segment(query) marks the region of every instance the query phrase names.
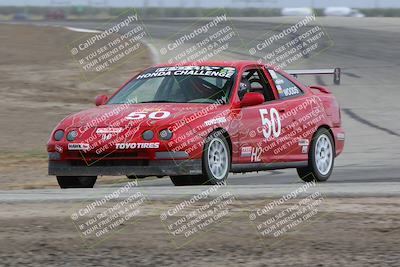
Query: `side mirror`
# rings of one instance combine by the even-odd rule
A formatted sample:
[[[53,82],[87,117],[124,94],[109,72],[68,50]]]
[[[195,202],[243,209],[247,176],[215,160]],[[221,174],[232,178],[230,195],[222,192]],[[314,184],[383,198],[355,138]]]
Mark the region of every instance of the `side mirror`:
[[[263,94],[254,92],[249,92],[247,93],[246,93],[240,103],[241,107],[252,106],[259,105],[265,102],[265,98],[264,98]]]
[[[97,97],[96,95],[95,102],[96,106],[100,106],[105,104],[108,100],[108,96],[106,95],[98,95]]]

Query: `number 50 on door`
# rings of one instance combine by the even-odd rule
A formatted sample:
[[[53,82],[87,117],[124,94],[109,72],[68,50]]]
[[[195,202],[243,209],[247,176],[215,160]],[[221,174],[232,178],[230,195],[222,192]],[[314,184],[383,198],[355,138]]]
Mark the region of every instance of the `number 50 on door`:
[[[262,131],[265,138],[267,139],[272,136],[271,135],[271,134],[276,138],[280,137],[281,131],[281,122],[280,117],[278,112],[275,108],[271,108],[269,111],[266,109],[261,109],[259,110],[262,122],[263,127]]]

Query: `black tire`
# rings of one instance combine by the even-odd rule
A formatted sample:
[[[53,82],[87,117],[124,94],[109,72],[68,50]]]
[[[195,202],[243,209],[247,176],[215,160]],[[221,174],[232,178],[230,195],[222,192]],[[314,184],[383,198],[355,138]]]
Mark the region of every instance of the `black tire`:
[[[60,188],[64,189],[71,188],[93,188],[94,184],[96,183],[97,177],[98,176],[57,176],[57,180],[60,187]]]
[[[231,155],[230,148],[226,140],[221,131],[215,131],[210,134],[207,138],[204,147],[202,158],[202,169],[203,175],[185,176],[170,176],[171,180],[175,186],[201,185],[213,185],[223,183],[225,182],[228,176],[230,170],[231,164]],[[226,151],[226,170],[221,177],[216,177],[213,173],[209,166],[209,157],[210,147],[213,142],[218,142],[223,146]]]
[[[143,179],[147,177],[149,176],[145,176],[141,175],[143,176],[130,175],[126,175],[128,179]]]
[[[230,148],[226,139],[223,135],[223,131],[215,131],[210,134],[207,138],[205,144],[202,158],[203,174],[201,184],[213,185],[223,183],[225,182],[229,174],[231,166],[231,153]],[[215,141],[219,142],[223,146],[226,151],[226,159],[220,156],[221,164],[224,160],[226,165],[226,170],[222,176],[218,177],[214,174],[210,167],[210,160],[209,153],[213,151],[210,150],[212,145]]]
[[[334,165],[335,155],[335,146],[333,138],[331,134],[328,130],[324,128],[320,128],[315,134],[312,140],[310,149],[309,154],[308,166],[301,168],[297,168],[297,172],[299,176],[303,181],[308,182],[314,181],[319,182],[324,182],[328,180],[332,173]],[[322,138],[328,142],[330,149],[322,150],[323,156],[317,156],[316,158],[317,143],[321,141]],[[318,168],[317,157],[325,163],[326,163],[326,168],[322,171]],[[328,159],[329,152],[331,157],[332,158]],[[323,163],[322,166],[325,166]]]
[[[182,186],[197,185],[201,185],[202,181],[203,180],[201,174],[200,176],[196,175],[197,176],[193,176],[187,175],[189,176],[170,176],[170,178],[172,182],[175,186]]]

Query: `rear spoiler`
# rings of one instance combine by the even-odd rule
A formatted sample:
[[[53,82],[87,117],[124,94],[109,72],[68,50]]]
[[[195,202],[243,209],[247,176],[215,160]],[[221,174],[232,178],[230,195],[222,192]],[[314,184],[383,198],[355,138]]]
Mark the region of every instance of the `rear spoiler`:
[[[341,79],[341,69],[339,68],[336,68],[332,69],[320,69],[300,70],[286,70],[287,73],[292,75],[295,77],[297,77],[299,75],[312,75],[329,74],[333,75],[333,81],[335,85],[340,85]]]

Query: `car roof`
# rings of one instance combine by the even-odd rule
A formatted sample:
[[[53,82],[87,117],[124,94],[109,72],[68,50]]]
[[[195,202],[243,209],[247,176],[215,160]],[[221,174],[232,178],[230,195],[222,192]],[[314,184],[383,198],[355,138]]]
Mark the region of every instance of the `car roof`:
[[[186,62],[182,64],[176,63],[164,64],[158,64],[152,67],[164,67],[185,66],[227,66],[239,68],[244,67],[250,65],[257,65],[261,66],[264,64],[260,64],[256,61],[205,61],[201,62],[197,61],[192,61],[190,62]]]

